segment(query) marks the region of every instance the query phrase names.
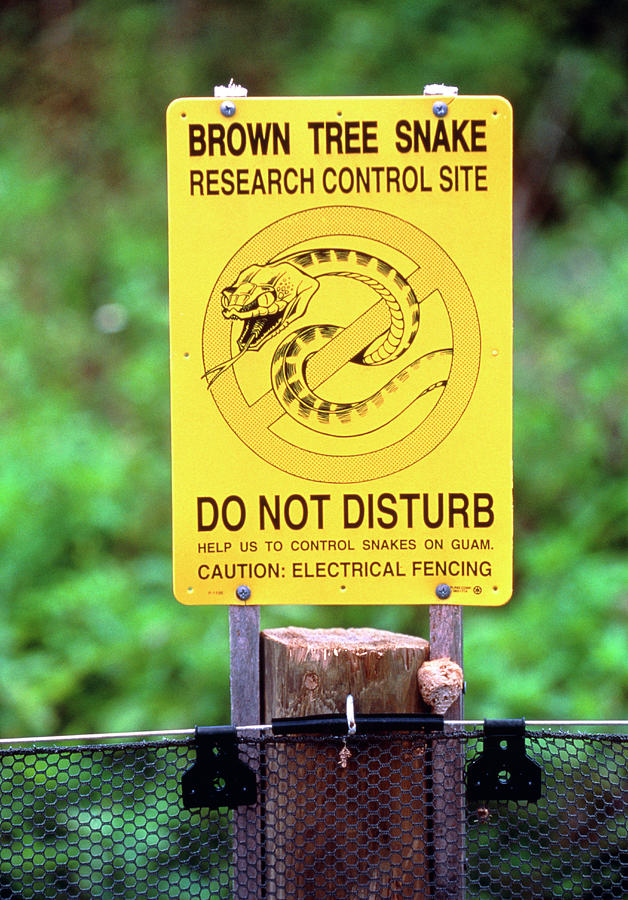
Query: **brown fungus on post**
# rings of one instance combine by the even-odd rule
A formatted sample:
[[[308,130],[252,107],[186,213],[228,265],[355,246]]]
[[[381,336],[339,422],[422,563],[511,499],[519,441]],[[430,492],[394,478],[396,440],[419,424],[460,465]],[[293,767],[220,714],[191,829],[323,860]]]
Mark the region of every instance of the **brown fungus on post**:
[[[459,698],[463,690],[464,675],[460,666],[447,657],[426,661],[419,667],[417,676],[420,694],[427,706],[437,715],[443,715]]]

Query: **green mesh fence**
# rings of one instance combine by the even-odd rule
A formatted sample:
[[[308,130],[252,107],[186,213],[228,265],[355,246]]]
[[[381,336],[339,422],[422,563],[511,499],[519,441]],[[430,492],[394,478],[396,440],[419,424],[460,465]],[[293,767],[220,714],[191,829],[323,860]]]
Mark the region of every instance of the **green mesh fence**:
[[[0,900],[43,898],[314,898],[500,898],[543,898],[628,898],[628,736],[533,732],[526,734],[526,754],[543,768],[542,793],[538,802],[486,800],[465,802],[464,770],[483,750],[482,732],[452,734],[364,736],[350,738],[288,737],[239,738],[238,755],[257,775],[257,804],[232,810],[184,809],[181,799],[181,776],[196,761],[195,739],[64,747],[16,747],[0,750]]]

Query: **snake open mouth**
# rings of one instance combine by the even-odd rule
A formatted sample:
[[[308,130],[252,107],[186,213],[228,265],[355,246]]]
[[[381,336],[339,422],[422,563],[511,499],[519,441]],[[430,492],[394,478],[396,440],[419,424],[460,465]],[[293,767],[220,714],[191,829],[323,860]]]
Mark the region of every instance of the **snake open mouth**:
[[[270,337],[280,326],[285,317],[288,302],[279,298],[273,285],[253,285],[248,283],[240,290],[235,286],[224,289],[222,295],[223,315],[225,319],[242,320],[242,330],[237,340],[240,351],[256,349]]]
[[[262,266],[252,265],[240,273],[235,283],[223,289],[221,294],[222,314],[225,319],[242,321],[242,329],[237,339],[239,353],[204,372],[203,378],[207,379],[208,387],[225,371],[231,367],[246,351],[257,351],[276,333],[287,327],[304,313],[311,298],[318,288],[318,281],[308,276],[297,267],[287,262],[279,261]]]

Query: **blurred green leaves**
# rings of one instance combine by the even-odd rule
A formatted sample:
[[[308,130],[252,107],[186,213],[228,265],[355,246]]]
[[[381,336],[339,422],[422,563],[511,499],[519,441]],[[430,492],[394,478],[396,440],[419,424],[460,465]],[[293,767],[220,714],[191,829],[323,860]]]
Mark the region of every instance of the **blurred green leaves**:
[[[226,609],[179,607],[171,597],[166,226],[164,111],[176,96],[205,95],[232,76],[258,95],[416,93],[433,80],[456,84],[466,93],[503,94],[515,105],[517,205],[515,432],[516,586],[514,599],[505,609],[468,609],[464,616],[469,715],[620,716],[628,715],[628,469],[627,280],[626,49],[628,29],[617,2],[483,2],[462,9],[446,1],[331,4],[330,0],[216,3],[86,1],[64,16],[43,16],[49,4],[13,4],[0,14],[0,208],[0,365],[3,438],[0,448],[0,724],[1,733],[176,727],[227,719],[228,663]],[[378,608],[276,608],[264,610],[264,625],[367,625],[427,634],[427,610],[386,605]]]

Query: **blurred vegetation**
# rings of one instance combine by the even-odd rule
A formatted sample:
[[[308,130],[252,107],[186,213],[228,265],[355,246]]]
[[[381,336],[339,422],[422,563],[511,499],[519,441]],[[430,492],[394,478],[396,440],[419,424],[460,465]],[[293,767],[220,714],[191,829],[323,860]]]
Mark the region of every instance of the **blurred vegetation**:
[[[333,3],[329,0],[210,3],[194,0],[123,3],[118,0],[15,0],[0,12],[0,363],[4,433],[0,451],[0,723],[1,734],[164,727],[226,721],[228,693],[227,609],[180,607],[171,597],[166,222],[164,110],[173,97],[205,95],[232,76],[256,95],[413,93],[434,80],[458,84],[465,93],[498,93],[510,97],[516,112],[516,368],[515,372],[516,590],[507,608],[465,612],[466,711],[470,716],[628,717],[628,306],[625,295],[628,272],[628,167],[626,156],[628,26],[619,0],[479,1],[468,9],[444,0]],[[369,625],[428,634],[424,608],[278,608],[264,610],[264,624]]]

